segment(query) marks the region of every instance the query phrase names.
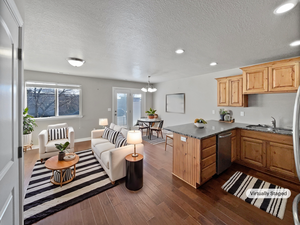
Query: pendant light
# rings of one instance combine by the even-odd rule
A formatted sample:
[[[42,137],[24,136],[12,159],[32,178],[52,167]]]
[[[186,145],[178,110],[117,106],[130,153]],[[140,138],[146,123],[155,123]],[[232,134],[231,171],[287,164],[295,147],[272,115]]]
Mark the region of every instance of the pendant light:
[[[156,92],[157,90],[155,87],[154,88],[152,84],[150,84],[150,76],[148,76],[148,83],[146,87],[141,88],[142,91],[145,92]]]

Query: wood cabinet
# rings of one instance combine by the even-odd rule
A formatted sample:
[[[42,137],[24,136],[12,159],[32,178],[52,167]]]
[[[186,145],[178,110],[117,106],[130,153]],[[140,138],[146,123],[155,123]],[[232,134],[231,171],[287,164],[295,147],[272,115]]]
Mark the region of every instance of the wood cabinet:
[[[179,178],[183,180],[192,186],[197,188],[197,183],[200,183],[200,140],[182,135],[174,133],[173,140],[173,174]]]
[[[214,136],[209,138],[203,139],[201,141],[201,180],[200,184],[202,184],[209,180],[215,173],[216,175],[216,136]]]
[[[247,107],[248,105],[248,97],[247,95],[243,95],[243,79],[242,75],[238,75],[238,76],[225,77],[221,78],[216,78],[217,82],[217,95],[218,101],[217,99],[218,106],[224,106],[243,107]]]
[[[241,140],[241,160],[249,164],[258,165],[256,166],[265,167],[266,165],[266,144],[264,141],[257,139],[245,137],[242,137]]]
[[[218,106],[228,106],[229,101],[228,100],[228,83],[227,78],[223,78],[221,79],[217,79],[218,82],[217,83],[218,101],[217,99],[218,103]]]
[[[241,155],[240,160],[237,160],[238,163],[242,164],[251,168],[259,170],[281,178],[289,180],[295,182],[299,182],[296,177],[295,163],[294,158],[292,139],[292,136],[269,133],[256,131],[241,130]]]
[[[294,146],[290,145],[281,144],[273,142],[269,142],[267,146],[267,168],[271,171],[277,172],[284,175],[292,177],[296,177],[296,171],[294,161],[294,156],[293,147]]]
[[[241,68],[243,71],[243,94],[273,93],[296,92],[300,84],[299,77],[299,67],[300,57],[288,59],[277,61]]]
[[[231,162],[234,162],[237,158],[237,140],[236,136],[232,136],[234,137],[231,137]]]

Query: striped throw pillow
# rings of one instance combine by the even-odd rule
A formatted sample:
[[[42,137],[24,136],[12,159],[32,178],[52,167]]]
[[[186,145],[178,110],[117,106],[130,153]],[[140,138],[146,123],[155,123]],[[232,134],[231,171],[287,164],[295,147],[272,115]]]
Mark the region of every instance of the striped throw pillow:
[[[119,131],[111,130],[109,133],[108,138],[109,142],[112,142],[110,143],[115,144],[118,134],[120,134],[120,132]]]
[[[53,129],[49,129],[48,132],[49,137],[49,141],[61,139],[66,139],[67,137],[67,128],[65,127],[63,128]]]
[[[118,134],[115,144],[115,148],[120,148],[118,147],[126,146],[127,144],[127,140],[121,133],[119,134]]]
[[[111,130],[112,132],[112,129],[105,127],[104,132],[102,136],[103,137],[101,138],[108,139],[108,137]]]

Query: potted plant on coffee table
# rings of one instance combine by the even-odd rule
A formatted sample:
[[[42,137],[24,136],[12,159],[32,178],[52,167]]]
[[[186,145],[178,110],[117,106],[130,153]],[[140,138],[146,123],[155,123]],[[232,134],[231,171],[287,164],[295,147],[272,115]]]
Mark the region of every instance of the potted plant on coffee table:
[[[60,151],[58,155],[58,159],[59,161],[63,161],[65,156],[65,149],[68,147],[69,143],[70,142],[65,142],[64,144],[60,143],[61,144],[55,144],[56,148]]]
[[[29,145],[31,144],[32,138],[32,132],[34,131],[34,127],[37,127],[37,123],[36,125],[35,121],[32,116],[28,114],[28,107],[24,109],[23,114],[23,144],[24,146]]]
[[[144,113],[147,113],[148,114],[148,118],[150,119],[154,119],[155,112],[158,111],[151,108],[149,110]]]

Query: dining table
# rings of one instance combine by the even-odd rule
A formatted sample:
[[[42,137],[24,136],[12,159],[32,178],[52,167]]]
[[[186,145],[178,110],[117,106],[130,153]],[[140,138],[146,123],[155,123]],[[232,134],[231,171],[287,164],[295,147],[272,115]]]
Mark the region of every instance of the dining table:
[[[139,122],[146,123],[150,124],[148,125],[149,129],[149,133],[148,137],[150,141],[151,139],[151,130],[150,130],[154,123],[158,123],[162,120],[158,118],[151,119],[147,118],[141,118],[137,120],[137,124],[139,124]]]

